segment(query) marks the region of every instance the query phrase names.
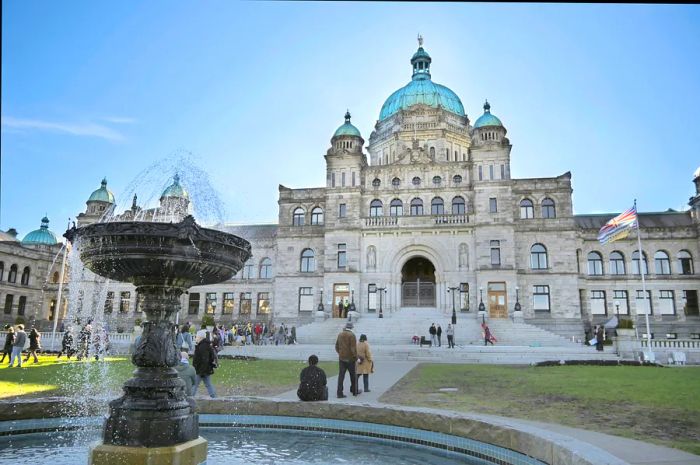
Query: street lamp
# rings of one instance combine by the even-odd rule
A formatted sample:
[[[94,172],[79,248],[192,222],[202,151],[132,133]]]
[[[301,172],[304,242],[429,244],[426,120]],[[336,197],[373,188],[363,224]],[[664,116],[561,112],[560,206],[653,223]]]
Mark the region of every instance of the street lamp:
[[[356,311],[356,308],[354,302],[354,289],[351,289],[351,302],[348,308],[348,313]]]
[[[460,288],[457,286],[455,287],[449,287],[447,291],[447,292],[451,294],[452,298],[452,317],[451,321],[453,325],[456,324],[457,320],[455,306],[455,292]]]
[[[521,310],[521,306],[519,302],[519,287],[516,286],[515,288],[516,292],[516,302],[514,307],[514,311],[516,312],[520,312]]]
[[[320,288],[319,293],[320,291],[320,301],[317,308],[317,311],[323,312],[324,311],[323,298],[323,288]]]
[[[379,301],[380,299],[379,306],[379,311],[378,318],[383,318],[382,305],[382,298],[384,293],[386,293],[386,288],[384,287],[377,287],[377,291],[379,292]]]
[[[478,307],[478,311],[479,313],[482,317],[482,324],[485,320],[485,306],[483,302],[483,287],[480,287],[480,302]]]

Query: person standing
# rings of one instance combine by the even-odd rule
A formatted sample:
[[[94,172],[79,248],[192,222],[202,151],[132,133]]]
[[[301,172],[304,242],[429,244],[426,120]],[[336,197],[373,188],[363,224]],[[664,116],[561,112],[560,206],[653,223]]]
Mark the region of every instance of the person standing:
[[[183,341],[186,346],[188,347],[188,353],[191,353],[193,350],[193,340],[192,335],[190,332],[190,325],[188,321],[186,324],[182,326],[181,332]]]
[[[363,378],[363,382],[364,392],[370,392],[369,387],[369,374],[374,372],[374,367],[373,358],[370,347],[367,341],[367,336],[363,334],[359,337],[359,342],[357,345],[357,354],[358,358],[356,370],[358,385],[360,374]]]
[[[437,337],[436,339],[437,330],[434,322],[430,327],[429,329],[429,333],[431,338],[431,346],[434,347],[437,345]]]
[[[481,326],[483,330],[484,342],[485,347],[488,343],[491,343],[491,345],[494,345],[495,338],[492,334],[488,326],[484,321]]]
[[[192,396],[195,396],[200,382],[203,381],[211,398],[216,398],[216,393],[214,387],[211,382],[211,378],[217,365],[217,355],[208,337],[204,337],[198,336],[197,338],[193,360],[193,365],[196,373],[195,384],[192,390]]]
[[[344,309],[343,317],[346,318],[348,317],[349,307],[349,303],[347,299],[345,299],[343,303],[343,311]]]
[[[27,335],[22,324],[19,324],[15,333],[15,338],[13,343],[12,352],[9,364],[9,367],[13,367],[15,358],[17,359],[17,367],[22,367],[22,352],[26,343]]]
[[[72,332],[72,327],[69,326],[64,333],[61,344],[62,348],[58,355],[57,354],[57,359],[61,357],[64,353],[66,355],[68,360],[75,353],[74,344],[74,338]]]
[[[14,328],[10,325],[5,325],[5,330],[7,331],[5,343],[3,348],[3,352],[2,359],[0,359],[0,363],[2,363],[7,355],[10,360],[12,356],[12,350],[13,344],[15,337],[15,333]]]
[[[39,332],[33,327],[30,332],[29,337],[30,344],[28,350],[28,352],[24,361],[26,363],[29,359],[32,355],[34,359],[34,363],[39,363],[38,357],[36,352],[40,350],[41,348],[40,340],[41,336]]]
[[[451,324],[448,324],[448,326],[446,330],[447,339],[448,343],[448,348],[454,348],[454,326],[453,328]]]
[[[351,386],[350,390],[354,396],[359,395],[362,391],[357,389],[357,380],[355,366],[357,358],[357,343],[355,335],[352,330],[354,326],[352,322],[348,322],[343,330],[338,335],[335,346],[335,349],[339,357],[339,373],[337,387],[337,397],[342,398],[346,397],[344,394],[344,381],[346,370],[350,376]]]
[[[309,365],[302,370],[300,374],[300,384],[297,393],[299,399],[303,401],[320,401],[328,400],[327,378],[324,370],[317,366],[319,360],[316,355],[311,355],[308,360]]]
[[[436,333],[438,342],[438,346],[441,347],[441,341],[442,329],[440,325],[438,323]]]
[[[189,353],[184,350],[180,352],[180,363],[174,367],[180,377],[185,383],[185,391],[188,398],[192,393],[193,387],[196,381],[196,374],[195,370],[189,363]]]
[[[603,325],[599,325],[596,332],[596,350],[599,351],[603,351],[604,333],[604,329]]]

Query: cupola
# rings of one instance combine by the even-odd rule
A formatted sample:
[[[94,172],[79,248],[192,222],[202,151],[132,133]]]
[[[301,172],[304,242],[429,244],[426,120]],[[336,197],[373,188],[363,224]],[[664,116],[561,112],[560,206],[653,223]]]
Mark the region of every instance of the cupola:
[[[21,244],[24,245],[44,245],[49,246],[56,245],[58,242],[57,236],[53,232],[49,230],[49,219],[45,216],[41,221],[41,225],[39,229],[30,232],[22,239]]]
[[[504,140],[507,131],[499,118],[492,114],[490,110],[491,106],[487,99],[483,106],[484,111],[483,115],[478,118],[474,124],[473,129],[473,136],[472,138],[475,144],[500,143]]]
[[[346,150],[352,152],[361,152],[364,144],[364,141],[359,130],[355,126],[351,124],[351,115],[348,109],[345,114],[345,122],[335,132],[332,138],[331,137],[332,150]]]

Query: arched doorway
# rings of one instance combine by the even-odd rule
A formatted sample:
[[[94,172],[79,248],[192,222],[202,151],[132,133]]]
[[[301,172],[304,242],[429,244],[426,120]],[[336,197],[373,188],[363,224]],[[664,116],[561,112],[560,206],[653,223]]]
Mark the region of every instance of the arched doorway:
[[[402,276],[402,307],[435,307],[435,266],[427,259],[423,257],[414,257],[407,261],[404,265],[401,272]]]

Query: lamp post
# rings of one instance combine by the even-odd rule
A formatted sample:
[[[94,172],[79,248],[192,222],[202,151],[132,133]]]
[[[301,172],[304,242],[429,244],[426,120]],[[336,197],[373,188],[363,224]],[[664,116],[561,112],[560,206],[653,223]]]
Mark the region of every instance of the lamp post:
[[[351,302],[348,308],[348,313],[356,311],[356,308],[354,302],[354,289],[351,288]]]
[[[455,292],[460,288],[457,286],[453,287],[449,287],[447,291],[447,292],[451,294],[452,298],[452,315],[451,322],[453,325],[456,324],[457,320],[455,306]]]
[[[485,306],[483,302],[483,287],[480,287],[480,302],[478,307],[478,311],[479,313],[482,317],[482,323],[485,322]]]
[[[618,322],[619,320],[619,309],[620,303],[619,301],[615,301],[614,304],[616,308],[616,315],[618,318]]]
[[[320,288],[319,293],[320,291],[320,301],[317,308],[317,311],[323,312],[324,311],[323,298],[323,288]]]
[[[519,287],[516,286],[515,291],[516,289],[516,302],[514,307],[514,311],[516,312],[520,312],[521,310],[521,306],[519,302]]]
[[[377,291],[379,292],[379,311],[378,318],[383,318],[382,305],[382,298],[384,293],[386,293],[386,288],[384,287],[377,287]]]

